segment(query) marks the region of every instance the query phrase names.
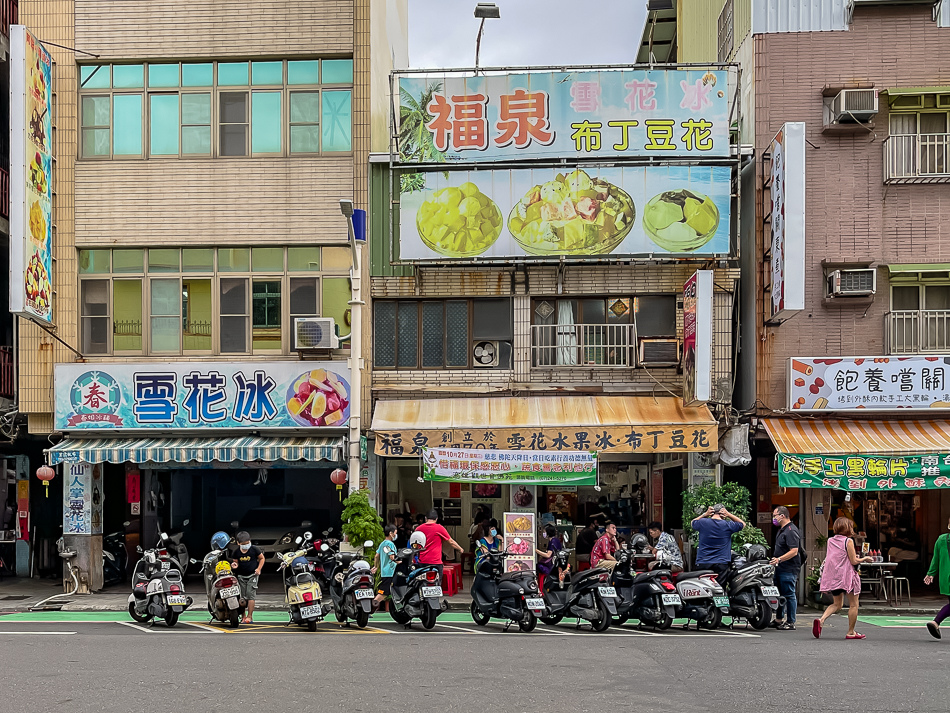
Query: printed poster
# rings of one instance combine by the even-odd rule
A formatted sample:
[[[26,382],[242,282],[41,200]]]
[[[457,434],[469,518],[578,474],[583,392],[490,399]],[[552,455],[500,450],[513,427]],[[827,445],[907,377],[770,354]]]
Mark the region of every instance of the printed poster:
[[[535,526],[536,518],[534,513],[520,512],[504,512],[504,549],[512,554],[505,559],[505,572],[511,572],[524,571],[535,572],[536,553]],[[520,543],[514,543],[515,538],[520,538]]]

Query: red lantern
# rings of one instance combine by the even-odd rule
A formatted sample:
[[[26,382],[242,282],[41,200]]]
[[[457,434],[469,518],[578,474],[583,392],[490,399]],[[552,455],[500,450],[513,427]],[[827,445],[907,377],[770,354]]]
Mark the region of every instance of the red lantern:
[[[45,495],[48,499],[48,491],[49,483],[55,476],[55,470],[47,465],[43,465],[37,470],[36,474],[37,478],[44,482],[45,491]]]
[[[335,484],[338,491],[339,500],[342,500],[342,486],[347,482],[348,476],[345,470],[338,468],[332,471],[330,475],[331,481]]]

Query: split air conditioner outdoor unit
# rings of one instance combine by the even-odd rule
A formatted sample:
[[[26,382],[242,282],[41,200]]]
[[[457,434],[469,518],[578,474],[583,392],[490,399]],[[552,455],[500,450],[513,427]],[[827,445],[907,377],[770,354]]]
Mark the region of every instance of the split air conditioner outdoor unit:
[[[339,348],[339,340],[336,334],[335,322],[333,318],[319,317],[299,317],[294,319],[293,339],[295,351],[331,350]]]

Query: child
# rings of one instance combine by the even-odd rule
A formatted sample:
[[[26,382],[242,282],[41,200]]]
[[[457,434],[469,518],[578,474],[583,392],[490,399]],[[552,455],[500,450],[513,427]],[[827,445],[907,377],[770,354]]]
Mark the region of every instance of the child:
[[[385,538],[381,543],[375,555],[373,573],[379,570],[381,579],[379,588],[374,599],[374,609],[378,609],[389,598],[394,571],[396,566],[395,554],[397,550],[395,543],[397,529],[394,525],[390,524],[384,527]]]

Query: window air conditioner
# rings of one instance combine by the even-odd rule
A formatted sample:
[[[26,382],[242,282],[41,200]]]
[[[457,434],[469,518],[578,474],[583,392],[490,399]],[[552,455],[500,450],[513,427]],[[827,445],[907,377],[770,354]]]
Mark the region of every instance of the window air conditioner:
[[[855,269],[835,270],[828,275],[828,295],[834,297],[870,296],[876,294],[876,269]]]
[[[487,341],[483,340],[474,343],[472,351],[472,365],[476,368],[490,368],[498,366],[499,362],[499,348],[500,346],[498,341]]]
[[[299,317],[294,319],[293,337],[294,351],[329,350],[339,348],[339,340],[336,334],[335,322],[333,318],[317,317]]]
[[[870,121],[878,112],[878,95],[876,89],[845,89],[833,98],[831,107],[835,123],[853,123]]]
[[[678,366],[680,361],[680,343],[678,339],[641,339],[639,345],[639,364],[646,366]]]

